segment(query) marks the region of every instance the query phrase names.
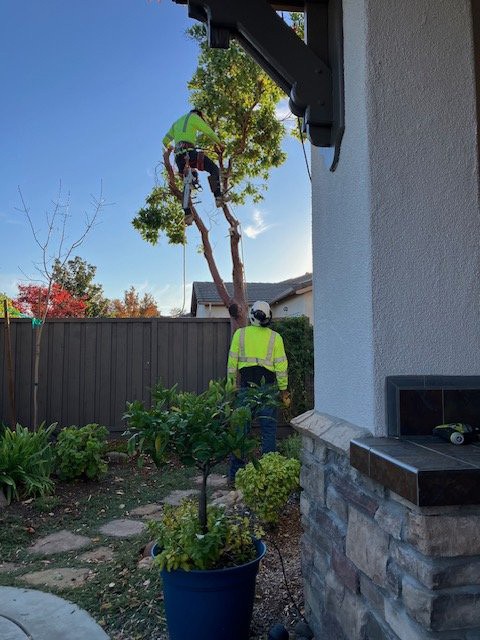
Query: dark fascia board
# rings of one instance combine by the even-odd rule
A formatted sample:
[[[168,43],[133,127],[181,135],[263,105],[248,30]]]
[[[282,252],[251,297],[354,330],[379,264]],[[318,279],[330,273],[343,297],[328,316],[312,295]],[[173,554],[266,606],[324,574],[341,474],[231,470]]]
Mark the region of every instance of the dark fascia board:
[[[307,44],[284,21],[276,12],[277,7],[297,5],[297,1],[270,4],[264,0],[172,0],[179,4],[188,4],[189,16],[207,24],[208,44],[215,48],[228,48],[231,37],[235,38],[239,43],[289,97],[290,110],[297,116],[302,118],[304,130],[313,146],[335,147],[335,155],[331,170],[335,169],[338,162],[340,145],[344,129],[343,42],[343,23],[342,0],[333,0],[303,3],[307,19],[312,12],[315,28],[307,29]]]
[[[305,10],[305,6],[307,2],[310,4],[328,4],[328,0],[286,0],[282,1],[272,1],[268,3],[276,10],[281,11],[297,11],[302,12]],[[188,0],[175,0],[176,3],[185,5],[188,4]]]

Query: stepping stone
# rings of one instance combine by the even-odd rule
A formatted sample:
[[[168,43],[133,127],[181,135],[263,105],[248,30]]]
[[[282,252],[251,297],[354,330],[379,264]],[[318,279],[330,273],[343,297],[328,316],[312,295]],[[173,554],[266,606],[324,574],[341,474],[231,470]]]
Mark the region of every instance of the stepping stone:
[[[117,519],[111,521],[100,527],[100,532],[108,536],[119,538],[126,538],[141,534],[146,528],[145,524],[136,520],[122,519]]]
[[[194,489],[190,489],[188,490],[174,490],[163,499],[163,503],[171,505],[176,506],[180,505],[182,501],[186,498],[191,498],[198,495],[199,491]]]
[[[142,517],[146,519],[157,519],[156,516],[161,517],[163,510],[163,505],[155,503],[151,503],[146,505],[140,506],[130,511],[130,515],[138,516]]]
[[[102,563],[111,562],[114,557],[114,551],[108,547],[102,546],[95,549],[86,552],[79,556],[78,559],[83,562],[92,563]]]
[[[92,540],[87,537],[74,534],[66,530],[61,530],[63,531],[56,532],[38,540],[35,544],[28,548],[27,551],[31,553],[43,555],[50,555],[75,550],[92,544]]]
[[[121,452],[111,451],[113,452],[108,452],[106,453],[106,457],[110,463],[115,464],[124,464],[128,462],[129,458],[128,454]]]
[[[43,586],[56,587],[61,589],[76,588],[84,585],[88,578],[91,570],[87,568],[55,568],[29,573],[20,577],[21,580],[26,582],[31,585],[36,586]]]
[[[223,506],[227,508],[231,508],[236,504],[242,501],[243,497],[241,492],[236,490],[230,491],[225,491],[219,490],[213,494],[210,503],[213,506]]]
[[[227,477],[219,474],[210,474],[207,480],[207,487],[216,488],[221,488],[226,487],[228,482]],[[202,484],[202,476],[198,476],[194,478],[195,484],[200,485]]]
[[[137,564],[137,567],[139,570],[148,569],[152,568],[153,564],[153,559],[150,555],[150,557],[144,557],[139,560]]]
[[[76,605],[52,594],[25,588],[0,587],[0,639],[5,640],[66,640],[109,640],[108,636],[90,616]]]
[[[9,562],[2,562],[4,563],[0,563],[0,573],[10,573],[20,568],[20,565],[15,563]],[[2,637],[0,634],[0,638]]]

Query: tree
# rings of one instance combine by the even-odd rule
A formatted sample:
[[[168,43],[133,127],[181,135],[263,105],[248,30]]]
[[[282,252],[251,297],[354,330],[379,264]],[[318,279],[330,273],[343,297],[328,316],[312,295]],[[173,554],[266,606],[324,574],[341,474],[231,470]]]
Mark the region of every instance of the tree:
[[[161,315],[155,300],[151,294],[145,293],[141,299],[139,294],[132,285],[129,290],[124,292],[124,296],[123,301],[119,299],[112,300],[110,308],[111,312],[114,317],[157,317]]]
[[[46,227],[43,232],[34,224],[34,218],[26,204],[20,188],[18,188],[21,204],[17,210],[25,216],[35,243],[40,251],[40,259],[34,266],[39,278],[38,282],[46,287],[45,295],[40,298],[36,316],[39,321],[35,326],[33,369],[33,395],[32,402],[33,412],[32,421],[34,430],[38,427],[38,395],[40,358],[44,323],[48,313],[51,298],[55,290],[54,271],[55,263],[62,269],[77,248],[82,245],[88,235],[92,230],[105,204],[101,188],[99,197],[92,196],[92,210],[91,214],[85,213],[84,224],[82,229],[75,240],[68,240],[68,229],[70,217],[70,202],[69,195],[63,196],[62,185],[60,181],[57,198],[53,201],[51,209],[45,213],[45,223]]]
[[[21,312],[34,317],[39,318],[46,312],[45,317],[50,318],[75,317],[86,317],[87,304],[85,300],[73,297],[71,293],[55,282],[54,281],[49,292],[48,286],[31,284],[26,285],[18,284],[19,294],[14,303]]]
[[[215,157],[221,169],[222,190],[229,193],[231,204],[243,204],[249,197],[255,202],[260,201],[272,168],[280,166],[286,157],[280,146],[286,129],[275,117],[275,108],[283,93],[263,72],[249,56],[234,42],[227,51],[210,49],[207,44],[205,26],[197,25],[189,30],[189,35],[198,42],[200,50],[198,67],[188,85],[191,92],[190,102],[207,114],[209,123],[225,144],[225,151],[209,151],[210,155]],[[156,185],[146,200],[146,206],[139,211],[133,221],[133,225],[146,241],[156,245],[163,232],[171,244],[182,244],[186,242],[181,204],[182,185],[171,164],[168,155],[164,154],[163,183]],[[191,209],[194,221],[201,237],[203,252],[220,297],[230,313],[232,320],[232,329],[246,324],[247,308],[244,286],[244,270],[239,251],[240,236],[239,223],[228,204],[223,205],[222,214],[228,226],[230,250],[232,261],[233,296],[229,294],[217,267],[207,226],[193,203]]]
[[[53,263],[53,278],[55,282],[72,295],[76,299],[85,301],[86,307],[86,317],[100,317],[105,315],[107,311],[109,302],[103,295],[103,286],[93,283],[96,273],[97,267],[88,263],[79,256],[76,256],[62,265],[58,259]]]

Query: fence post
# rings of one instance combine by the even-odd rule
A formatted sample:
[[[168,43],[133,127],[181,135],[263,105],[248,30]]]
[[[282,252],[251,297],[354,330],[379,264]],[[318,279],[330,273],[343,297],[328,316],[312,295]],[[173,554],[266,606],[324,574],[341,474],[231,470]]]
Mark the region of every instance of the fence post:
[[[3,301],[4,307],[5,339],[5,347],[7,363],[8,379],[9,396],[12,421],[12,427],[15,427],[16,423],[15,391],[14,380],[13,365],[11,339],[10,322],[8,311],[8,307],[6,297]]]

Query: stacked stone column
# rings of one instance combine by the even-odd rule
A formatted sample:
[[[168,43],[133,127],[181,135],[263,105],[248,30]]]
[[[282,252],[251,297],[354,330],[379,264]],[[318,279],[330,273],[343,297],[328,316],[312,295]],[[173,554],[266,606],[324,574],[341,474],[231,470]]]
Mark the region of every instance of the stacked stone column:
[[[317,640],[480,640],[480,507],[418,508],[350,467],[346,434],[350,429],[352,438],[359,436],[358,428],[337,422],[329,429],[308,428],[306,423],[297,426],[303,437],[301,507],[304,532],[302,543],[302,561],[307,617]],[[313,414],[307,422],[316,421]]]

